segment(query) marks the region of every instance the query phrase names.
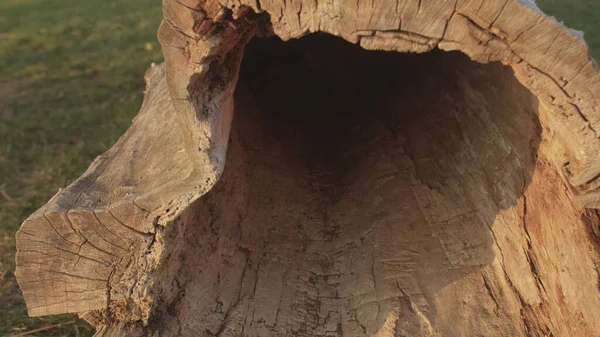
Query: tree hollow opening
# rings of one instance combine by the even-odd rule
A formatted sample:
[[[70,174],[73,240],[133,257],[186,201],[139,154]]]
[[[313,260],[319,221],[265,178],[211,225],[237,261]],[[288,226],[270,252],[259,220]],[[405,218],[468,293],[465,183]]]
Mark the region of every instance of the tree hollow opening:
[[[284,43],[276,38],[254,38],[246,48],[235,96],[235,109],[224,173],[216,186],[182,214],[179,224],[166,228],[168,260],[157,280],[168,280],[162,289],[161,299],[169,309],[155,317],[165,329],[193,334],[197,326],[181,327],[180,322],[198,322],[211,336],[227,329],[263,336],[291,333],[310,336],[373,336],[384,328],[391,316],[405,317],[394,328],[399,333],[412,334],[426,325],[418,310],[427,311],[430,320],[435,320],[439,309],[432,294],[494,260],[492,227],[499,211],[515,206],[530,181],[535,165],[540,134],[537,99],[515,79],[510,69],[498,64],[479,65],[460,53],[435,51],[417,55],[366,50],[330,35],[316,34]]]

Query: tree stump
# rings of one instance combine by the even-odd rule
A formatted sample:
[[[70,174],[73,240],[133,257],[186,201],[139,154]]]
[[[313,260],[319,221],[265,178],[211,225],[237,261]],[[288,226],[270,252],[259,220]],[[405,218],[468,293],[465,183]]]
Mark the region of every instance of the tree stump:
[[[263,1],[163,0],[164,16],[158,35],[166,61],[148,70],[145,101],[129,130],[79,178],[26,220],[17,234],[17,277],[31,316],[77,312],[96,327],[100,336],[600,336],[599,248],[600,166],[600,76],[581,36],[540,12],[531,0]]]

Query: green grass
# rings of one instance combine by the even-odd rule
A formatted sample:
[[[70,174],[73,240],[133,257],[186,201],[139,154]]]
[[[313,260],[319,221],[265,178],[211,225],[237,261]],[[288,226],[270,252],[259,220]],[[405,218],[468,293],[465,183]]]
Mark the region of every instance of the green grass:
[[[46,202],[61,187],[65,187],[85,170],[95,156],[105,151],[127,128],[140,106],[144,87],[143,74],[151,62],[159,62],[163,59],[155,37],[161,14],[160,0],[104,0],[100,1],[50,0],[1,0],[0,6],[0,337],[60,324],[60,326],[35,333],[29,336],[90,336],[94,331],[82,321],[71,322],[76,318],[72,315],[37,318],[29,318],[14,278],[14,235],[24,218]],[[600,57],[600,0],[544,0],[539,3],[546,11],[564,21],[568,26],[586,31],[586,37],[596,58]]]

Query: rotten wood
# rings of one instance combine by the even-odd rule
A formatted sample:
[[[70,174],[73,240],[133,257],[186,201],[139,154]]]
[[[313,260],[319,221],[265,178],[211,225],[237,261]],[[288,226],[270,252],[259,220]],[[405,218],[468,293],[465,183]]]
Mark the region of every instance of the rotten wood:
[[[25,221],[17,234],[17,277],[31,316],[78,312],[98,328],[98,336],[474,336],[600,336],[598,218],[586,208],[599,208],[600,142],[595,130],[600,129],[600,75],[580,34],[562,26],[528,0],[334,1],[225,1],[163,0],[164,19],[158,33],[166,61],[146,73],[147,90],[143,105],[129,130],[74,183],[61,191]]]

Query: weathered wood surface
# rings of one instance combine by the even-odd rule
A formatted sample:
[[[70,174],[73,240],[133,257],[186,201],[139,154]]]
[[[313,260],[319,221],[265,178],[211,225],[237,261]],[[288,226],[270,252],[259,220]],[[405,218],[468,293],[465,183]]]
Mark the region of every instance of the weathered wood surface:
[[[79,312],[99,328],[99,336],[135,334],[170,336],[474,336],[600,336],[600,298],[598,292],[598,215],[585,208],[600,208],[596,179],[600,174],[600,142],[595,130],[600,128],[600,77],[580,36],[545,16],[529,0],[377,1],[315,1],[208,2],[164,0],[164,20],[158,32],[166,63],[148,70],[145,102],[129,130],[108,152],[98,157],[85,174],[25,221],[17,235],[17,277],[31,316]],[[431,50],[460,51],[478,63],[502,62],[481,66],[458,54],[436,51],[420,55],[366,51],[333,38],[313,37],[283,44],[271,40],[255,41],[244,51],[251,37],[276,35],[287,42],[313,32],[334,34],[367,50],[423,53]]]

